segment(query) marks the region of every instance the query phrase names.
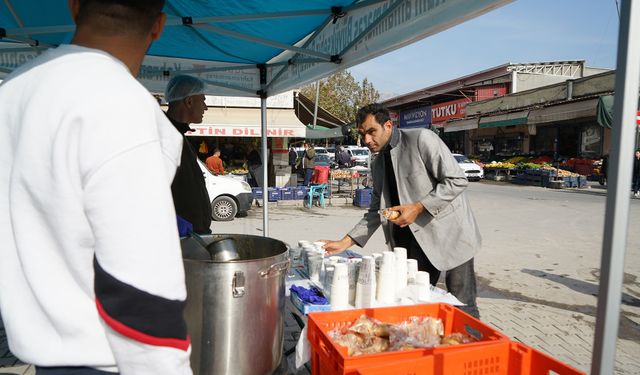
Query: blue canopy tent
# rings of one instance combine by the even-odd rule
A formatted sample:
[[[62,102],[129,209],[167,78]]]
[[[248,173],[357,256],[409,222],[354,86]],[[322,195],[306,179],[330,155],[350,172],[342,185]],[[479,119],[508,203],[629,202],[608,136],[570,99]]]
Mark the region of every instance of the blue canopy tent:
[[[206,81],[208,94],[261,97],[262,115],[262,159],[267,160],[266,127],[266,97],[297,87],[424,38],[507,3],[512,0],[315,0],[307,1],[291,0],[255,1],[239,0],[217,1],[168,0],[165,8],[168,18],[162,37],[150,48],[138,78],[151,92],[161,92],[173,74],[194,74]],[[614,107],[613,138],[609,187],[603,246],[602,273],[593,367],[593,373],[612,373],[614,364],[628,218],[630,168],[628,156],[633,147],[633,128],[624,124],[634,121],[640,76],[640,4],[626,0],[622,2],[616,85],[617,100]],[[0,78],[47,48],[69,42],[74,29],[65,0],[4,0],[0,5],[0,62]],[[263,234],[268,236],[268,206],[264,201]],[[268,181],[266,167],[263,181]]]
[[[167,14],[167,22],[161,38],[152,45],[142,65],[138,78],[151,92],[162,93],[167,82],[174,74],[193,74],[205,80],[208,94],[261,97],[262,135],[266,134],[266,97],[286,91],[326,76],[339,69],[344,69],[438,32],[507,3],[512,0],[413,0],[318,0],[310,1],[280,0],[264,2],[236,0],[216,1],[167,0],[164,10]],[[41,50],[69,42],[75,28],[67,8],[67,1],[5,0],[0,5],[0,38],[7,43],[0,43],[0,77],[38,54]],[[263,234],[268,236],[268,205],[264,201]],[[267,138],[262,136],[262,159],[267,161]],[[268,181],[266,167],[262,181]]]

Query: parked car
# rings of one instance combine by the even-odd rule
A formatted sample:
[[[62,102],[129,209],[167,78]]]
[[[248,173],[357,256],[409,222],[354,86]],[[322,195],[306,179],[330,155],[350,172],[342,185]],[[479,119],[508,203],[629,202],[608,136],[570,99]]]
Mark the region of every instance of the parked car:
[[[316,166],[328,166],[333,169],[333,168],[337,168],[337,164],[332,160],[331,159],[328,154],[316,154],[315,158],[314,156],[314,161]]]
[[[334,147],[327,147],[326,150],[331,160],[331,161],[335,161],[335,156],[336,148]]]
[[[460,166],[463,170],[468,180],[475,180],[477,181],[484,178],[484,172],[483,168],[470,160],[467,156],[460,154],[452,154]]]
[[[231,221],[237,216],[244,216],[251,207],[253,200],[253,196],[250,185],[246,182],[227,176],[213,175],[200,160],[197,160],[205,178],[205,182],[212,208],[212,219],[216,221]]]
[[[370,155],[370,150],[365,147],[351,146],[347,146],[347,151],[351,157],[351,166],[358,166],[369,167]]]

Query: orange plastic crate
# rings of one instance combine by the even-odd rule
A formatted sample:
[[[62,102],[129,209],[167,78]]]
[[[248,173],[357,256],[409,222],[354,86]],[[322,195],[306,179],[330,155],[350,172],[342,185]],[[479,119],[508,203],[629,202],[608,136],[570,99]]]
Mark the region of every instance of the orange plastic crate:
[[[486,347],[473,349],[466,349],[457,353],[443,355],[442,353],[415,359],[401,360],[382,364],[359,366],[357,370],[357,375],[440,375],[459,374],[470,375],[499,373],[494,371],[504,371],[504,366],[492,370],[491,363],[482,360],[469,362],[469,358],[476,358],[487,357],[486,353],[480,353],[480,351],[487,351]],[[511,342],[508,347],[500,346],[493,346],[490,350],[492,356],[500,356],[498,363],[505,364],[504,358],[508,358],[508,375],[587,375],[582,372],[547,355],[520,343]]]
[[[523,344],[513,342],[510,344],[509,359],[509,375],[525,374],[526,375],[549,375],[553,374],[564,375],[586,375],[586,373],[582,372],[547,355]]]
[[[462,374],[507,375],[509,350],[509,342],[506,336],[462,311],[448,304],[430,304],[406,306],[316,313],[309,314],[307,329],[312,352],[312,374],[331,375],[356,375],[365,371],[377,371],[401,362],[403,367],[391,367],[386,373],[392,370],[394,375],[415,374],[443,374],[446,366],[448,374]],[[383,322],[398,323],[405,321],[412,316],[427,316],[440,318],[443,323],[445,335],[457,332],[470,334],[480,340],[477,342],[453,346],[444,346],[406,351],[391,352],[349,357],[346,348],[335,344],[328,336],[329,331],[349,326],[363,314]],[[381,374],[385,372],[367,372],[366,374]],[[426,372],[415,372],[423,368]]]

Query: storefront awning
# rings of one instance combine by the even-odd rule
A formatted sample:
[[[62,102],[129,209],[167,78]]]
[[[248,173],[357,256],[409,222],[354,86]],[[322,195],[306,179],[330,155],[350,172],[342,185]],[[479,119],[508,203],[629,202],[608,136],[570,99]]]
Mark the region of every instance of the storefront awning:
[[[529,112],[528,110],[526,111],[522,111],[505,114],[486,117],[481,117],[479,123],[479,128],[497,127],[518,125],[527,124]]]
[[[261,115],[260,108],[210,108],[205,112],[202,124],[192,124],[190,127],[196,131],[186,134],[192,136],[242,137],[261,137]],[[306,126],[300,122],[296,116],[293,109],[267,109],[267,137],[289,137],[304,138],[306,135]]]
[[[580,118],[595,117],[598,99],[584,100],[586,101],[573,102],[532,110],[528,117],[528,124],[538,124],[558,122]]]
[[[469,119],[453,121],[446,122],[444,128],[444,132],[454,132],[458,131],[469,130],[478,128],[478,118],[473,118]]]

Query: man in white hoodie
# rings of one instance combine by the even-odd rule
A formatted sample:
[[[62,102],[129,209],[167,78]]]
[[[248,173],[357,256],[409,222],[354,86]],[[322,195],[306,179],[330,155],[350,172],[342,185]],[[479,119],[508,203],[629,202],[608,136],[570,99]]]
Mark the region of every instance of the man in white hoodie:
[[[182,142],[153,97],[134,79],[149,45],[160,36],[166,16],[161,12],[165,0],[70,0],[70,11],[78,27],[71,43],[48,51],[7,77],[0,86],[0,248],[0,308],[11,352],[24,362],[36,364],[36,374],[191,374],[189,363],[190,343],[182,313],[186,297],[182,260],[170,186],[180,159]]]

